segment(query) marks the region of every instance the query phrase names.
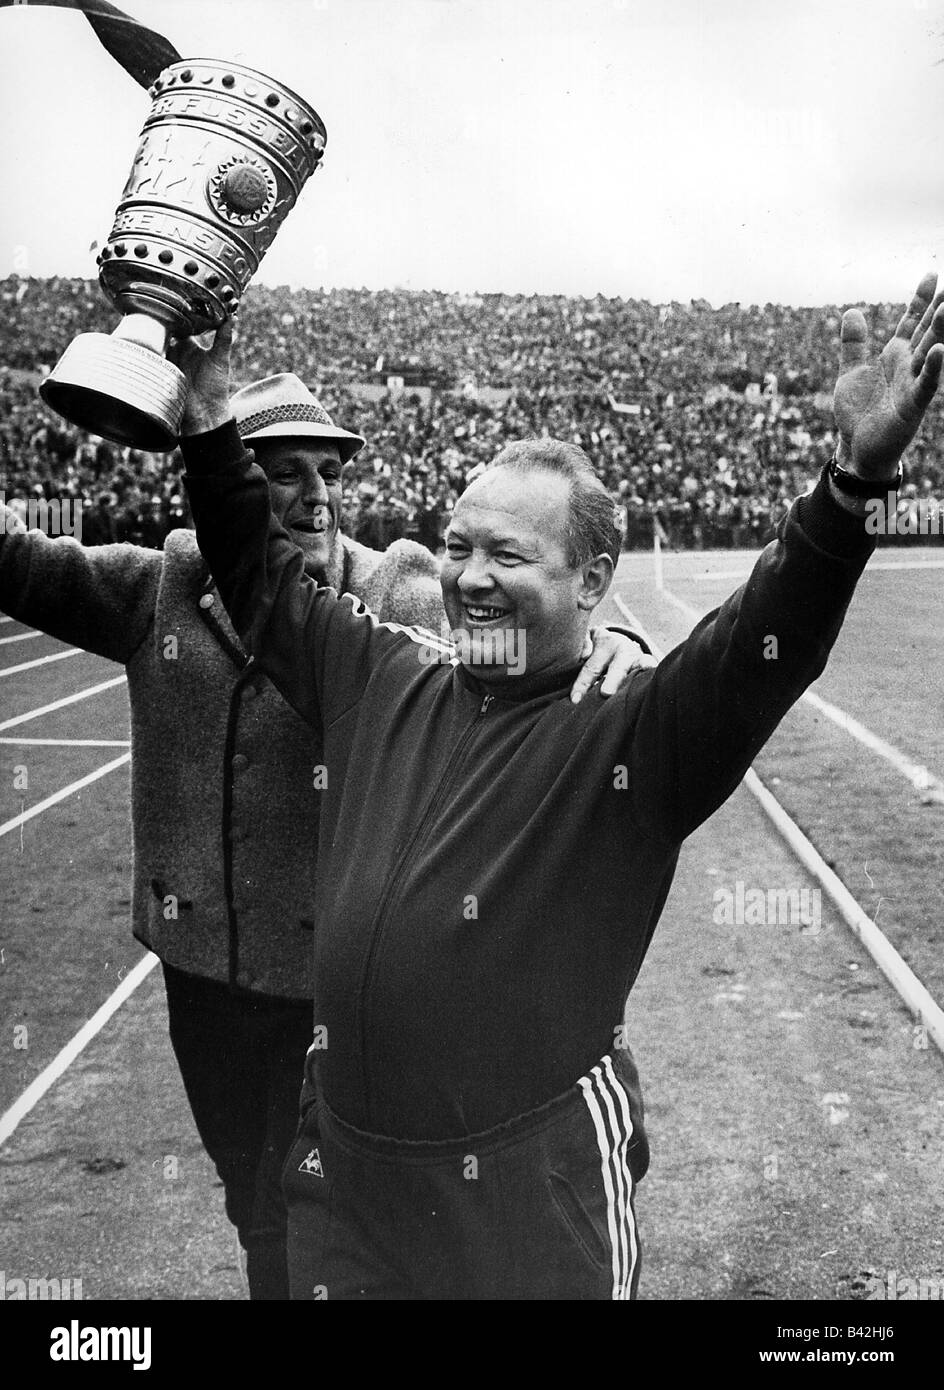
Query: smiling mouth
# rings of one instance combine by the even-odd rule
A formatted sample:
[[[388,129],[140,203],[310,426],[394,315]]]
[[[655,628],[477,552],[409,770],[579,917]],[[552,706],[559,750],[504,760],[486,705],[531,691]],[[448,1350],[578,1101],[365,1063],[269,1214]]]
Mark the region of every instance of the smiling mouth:
[[[509,610],[495,606],[463,604],[463,611],[470,625],[477,627],[499,626],[509,614]]]

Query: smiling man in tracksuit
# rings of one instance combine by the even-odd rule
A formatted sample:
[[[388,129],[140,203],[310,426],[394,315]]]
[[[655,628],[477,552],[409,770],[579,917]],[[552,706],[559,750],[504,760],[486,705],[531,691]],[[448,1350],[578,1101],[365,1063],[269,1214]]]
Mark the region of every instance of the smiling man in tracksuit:
[[[873,544],[862,519],[868,495],[885,495],[940,377],[944,320],[928,276],[877,365],[868,365],[862,314],[845,315],[836,408],[840,447],[812,493],[796,501],[747,582],[654,671],[641,671],[615,699],[566,700],[590,614],[606,593],[619,550],[611,503],[580,449],[546,440],[510,446],[462,496],[453,516],[441,578],[447,615],[460,636],[460,661],[441,660],[419,631],[378,622],[357,600],[312,583],[291,540],[271,516],[265,478],[225,420],[225,352],[211,354],[193,380],[206,432],[185,443],[188,483],[199,541],[232,619],[255,659],[302,718],[323,731],[328,781],[319,856],[315,1018],[323,1043],[311,1052],[301,1127],[285,1169],[292,1296],[322,1298],[632,1298],[640,1268],[632,1195],[649,1162],[638,1077],[619,1036],[623,1010],[665,900],[683,839],[725,800],[784,713],[822,669]],[[527,672],[514,677],[502,660],[502,634],[527,642]]]

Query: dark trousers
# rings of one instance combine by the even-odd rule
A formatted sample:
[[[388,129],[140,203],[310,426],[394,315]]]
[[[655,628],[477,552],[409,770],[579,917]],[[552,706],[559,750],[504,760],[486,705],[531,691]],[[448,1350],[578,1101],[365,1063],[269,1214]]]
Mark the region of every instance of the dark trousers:
[[[605,1058],[567,1093],[537,1110],[486,1132],[454,1141],[416,1142],[365,1134],[342,1121],[320,1097],[309,1105],[285,1165],[284,1183],[289,1215],[288,1252],[292,1299],[388,1300],[630,1300],[636,1297],[641,1257],[633,1203],[636,1175],[645,1170],[648,1151],[644,1135],[634,1133],[618,1055]]]
[[[197,977],[164,964],[171,1039],[198,1131],[224,1185],[226,1211],[247,1254],[247,1277],[252,1300],[276,1300],[290,1297],[286,1259],[286,1213],[280,1180],[282,1166],[298,1127],[299,1099],[306,1051],[312,1040],[312,1004],[264,996],[236,995],[224,984]]]

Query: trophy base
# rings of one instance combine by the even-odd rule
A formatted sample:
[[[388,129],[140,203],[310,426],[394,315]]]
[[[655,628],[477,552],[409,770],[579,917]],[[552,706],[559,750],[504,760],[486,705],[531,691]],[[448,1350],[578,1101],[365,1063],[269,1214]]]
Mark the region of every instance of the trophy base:
[[[163,356],[129,339],[91,332],[75,338],[38,390],[45,403],[69,422],[115,443],[154,453],[168,452],[176,446],[188,388],[185,376]]]

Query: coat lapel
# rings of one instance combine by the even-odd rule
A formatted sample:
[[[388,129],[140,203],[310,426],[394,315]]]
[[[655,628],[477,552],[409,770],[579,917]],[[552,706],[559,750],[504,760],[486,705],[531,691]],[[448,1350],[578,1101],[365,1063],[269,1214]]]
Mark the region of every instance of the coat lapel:
[[[249,657],[229,618],[209,571],[204,564],[201,588],[196,600],[199,614],[204,623],[240,670],[249,664]],[[357,592],[352,586],[355,576],[353,572],[357,567],[353,564],[353,555],[343,543],[344,538],[339,534],[336,538],[333,556],[325,575],[325,582],[340,593],[348,591]],[[212,598],[212,603],[201,602],[208,597]]]

